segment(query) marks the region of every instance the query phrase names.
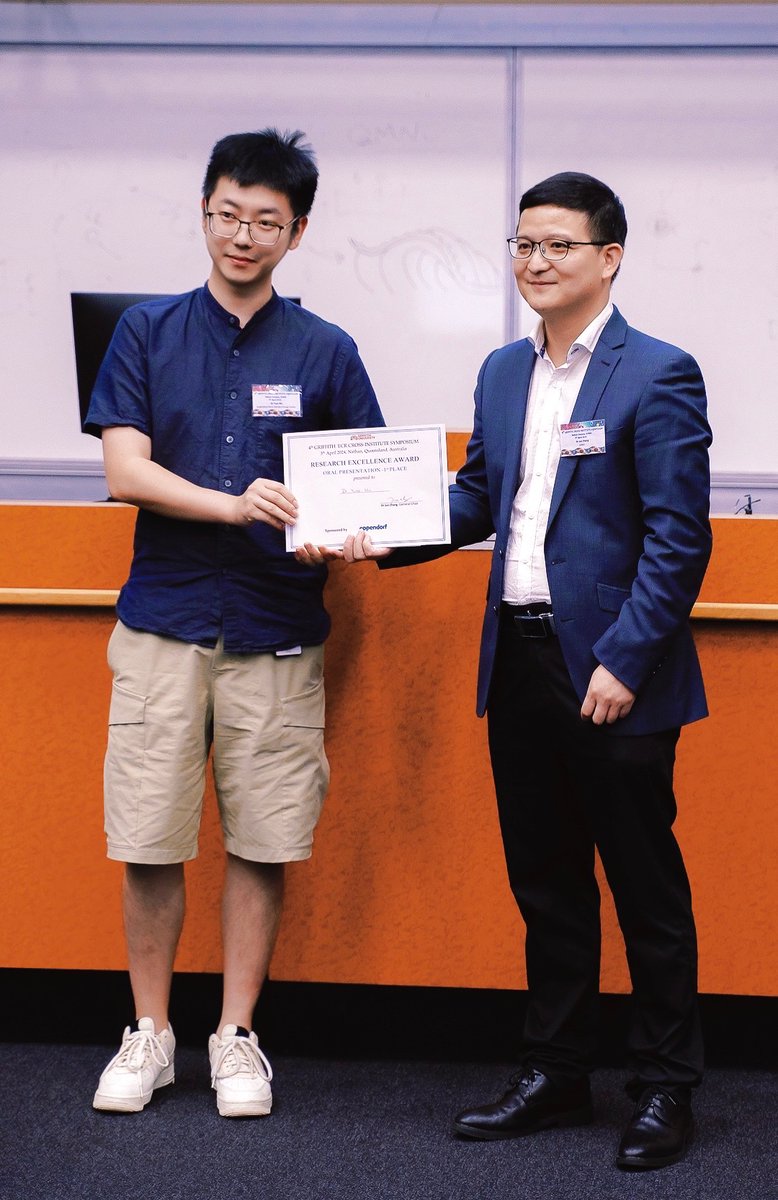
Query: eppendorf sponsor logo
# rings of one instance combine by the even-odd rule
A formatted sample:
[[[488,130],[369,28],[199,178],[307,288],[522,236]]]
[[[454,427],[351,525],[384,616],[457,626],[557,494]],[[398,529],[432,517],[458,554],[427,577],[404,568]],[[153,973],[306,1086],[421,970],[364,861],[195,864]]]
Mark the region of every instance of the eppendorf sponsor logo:
[[[379,531],[387,529],[387,523],[382,524],[364,525],[359,527],[364,531]]]

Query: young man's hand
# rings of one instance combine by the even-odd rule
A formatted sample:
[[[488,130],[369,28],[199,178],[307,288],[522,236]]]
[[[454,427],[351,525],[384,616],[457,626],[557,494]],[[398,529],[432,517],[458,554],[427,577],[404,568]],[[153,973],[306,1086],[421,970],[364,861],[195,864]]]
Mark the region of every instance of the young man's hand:
[[[392,553],[392,548],[386,547],[374,547],[368,534],[363,530],[355,535],[349,535],[346,539],[342,550],[338,550],[306,543],[295,551],[295,556],[298,561],[306,565],[319,565],[336,560],[343,560],[349,563],[385,557]]]
[[[311,543],[305,543],[303,547],[298,547],[294,552],[297,561],[307,566],[317,566],[331,561],[344,559],[343,551],[322,546],[317,546]]]
[[[257,478],[249,486],[243,494],[235,498],[235,517],[234,524],[243,526],[252,524],[257,521],[262,521],[280,530],[296,522],[298,514],[296,499],[282,483],[271,479]]]

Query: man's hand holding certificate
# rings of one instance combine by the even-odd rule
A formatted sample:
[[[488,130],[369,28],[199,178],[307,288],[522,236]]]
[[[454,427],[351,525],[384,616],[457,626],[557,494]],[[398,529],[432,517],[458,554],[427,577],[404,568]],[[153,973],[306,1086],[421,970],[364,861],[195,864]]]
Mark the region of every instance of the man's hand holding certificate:
[[[286,550],[294,551],[307,545],[340,550],[349,535],[367,530],[374,546],[407,546],[449,543],[450,527],[445,429],[441,424],[284,434],[284,482],[298,501],[299,517],[295,524],[286,528]]]

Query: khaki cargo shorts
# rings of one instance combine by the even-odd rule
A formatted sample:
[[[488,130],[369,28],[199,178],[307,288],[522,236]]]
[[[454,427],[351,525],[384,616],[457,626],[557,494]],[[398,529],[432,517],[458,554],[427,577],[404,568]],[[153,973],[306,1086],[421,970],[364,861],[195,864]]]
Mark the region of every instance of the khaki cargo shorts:
[[[323,646],[303,648],[301,655],[234,654],[130,629],[118,622],[109,641],[108,661],[114,675],[105,766],[105,820],[109,858],[139,864],[169,864],[196,858],[208,752],[213,751],[213,771],[226,851],[250,861],[274,863],[305,859],[311,855],[313,835],[329,781],[329,768],[323,746],[324,721]]]

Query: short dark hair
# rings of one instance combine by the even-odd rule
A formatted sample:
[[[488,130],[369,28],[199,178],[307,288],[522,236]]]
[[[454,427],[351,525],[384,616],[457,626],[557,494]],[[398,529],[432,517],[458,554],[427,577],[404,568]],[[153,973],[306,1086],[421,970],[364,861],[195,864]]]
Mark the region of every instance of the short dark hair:
[[[519,208],[520,214],[526,209],[547,205],[551,205],[586,213],[592,240],[625,245],[627,233],[627,222],[624,207],[618,196],[604,183],[589,175],[576,172],[562,172],[547,178],[526,191],[521,198]]]
[[[202,191],[207,203],[221,177],[225,177],[244,187],[262,185],[287,196],[295,217],[306,216],[312,207],[318,183],[318,172],[312,147],[303,141],[306,135],[301,131],[280,133],[277,129],[268,128],[258,131],[227,135],[218,141],[213,148],[204,179]]]

